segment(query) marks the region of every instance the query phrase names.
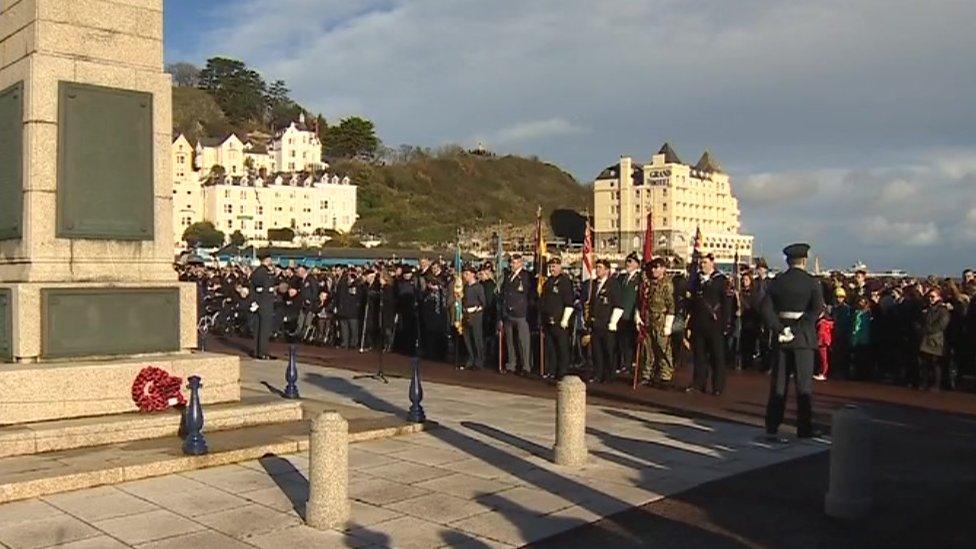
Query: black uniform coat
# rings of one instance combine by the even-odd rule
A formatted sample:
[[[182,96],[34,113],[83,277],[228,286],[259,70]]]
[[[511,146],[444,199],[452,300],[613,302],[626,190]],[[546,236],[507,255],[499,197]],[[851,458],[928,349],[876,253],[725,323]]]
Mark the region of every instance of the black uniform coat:
[[[518,273],[506,275],[502,285],[503,312],[504,318],[524,318],[527,316],[530,293],[532,289],[532,277],[525,269],[521,269]]]
[[[364,284],[358,279],[345,276],[337,283],[335,296],[336,308],[336,313],[339,318],[346,319],[358,319],[361,314],[365,298]]]
[[[711,276],[706,279],[703,274],[699,284],[699,289],[692,297],[690,307],[692,331],[710,329],[724,331],[730,326],[732,309],[732,305],[728,290],[728,279],[722,272],[714,271]]]
[[[542,314],[542,321],[544,325],[556,325],[560,323],[562,319],[564,308],[573,308],[574,302],[574,297],[573,286],[568,276],[562,273],[557,277],[549,277],[544,283],[540,306]]]
[[[814,276],[799,268],[791,268],[775,277],[769,284],[763,303],[763,316],[766,323],[776,334],[781,333],[785,327],[789,326],[794,336],[791,342],[780,344],[781,349],[817,349],[818,343],[816,323],[825,307],[821,285]],[[791,312],[803,313],[799,319],[784,319],[781,314]]]
[[[592,326],[594,331],[608,331],[610,321],[612,317],[613,310],[620,307],[619,290],[619,286],[612,278],[608,277],[601,287],[599,279],[590,281],[594,285],[592,299],[590,306],[590,313],[592,321]]]

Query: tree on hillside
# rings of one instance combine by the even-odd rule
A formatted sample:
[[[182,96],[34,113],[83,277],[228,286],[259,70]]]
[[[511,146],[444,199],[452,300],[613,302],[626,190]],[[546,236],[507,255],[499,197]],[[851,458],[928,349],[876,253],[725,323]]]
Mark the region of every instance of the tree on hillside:
[[[257,72],[249,68],[242,61],[218,57],[208,59],[205,69],[200,72],[198,87],[210,93],[230,120],[236,124],[254,120],[261,120],[265,112],[266,104],[266,84]]]
[[[222,246],[224,242],[224,233],[216,229],[212,222],[199,222],[188,227],[183,233],[182,238],[190,247],[196,247],[213,248]]]
[[[196,87],[199,81],[200,69],[194,64],[186,62],[178,62],[167,65],[165,70],[172,75],[174,85],[178,87]]]
[[[358,117],[349,117],[341,121],[339,125],[329,128],[326,137],[325,147],[327,155],[335,157],[349,158],[359,156],[373,157],[381,142],[375,134],[375,127],[372,121]]]
[[[236,230],[229,236],[230,243],[235,246],[240,247],[244,245],[246,241],[245,237],[240,230]]]

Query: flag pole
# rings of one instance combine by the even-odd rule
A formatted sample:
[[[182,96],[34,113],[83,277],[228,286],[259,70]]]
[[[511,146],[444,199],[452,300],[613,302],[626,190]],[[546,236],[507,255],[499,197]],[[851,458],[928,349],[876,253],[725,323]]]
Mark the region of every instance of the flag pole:
[[[542,230],[542,208],[539,204],[537,207],[537,226],[536,253],[537,257],[536,264],[536,276],[537,324],[539,332],[539,371],[540,377],[545,378],[545,347],[544,343],[545,337],[542,319],[542,312],[540,304],[542,289],[545,279],[543,272],[545,247]]]
[[[496,281],[496,324],[498,347],[498,372],[502,374],[503,368],[503,350],[504,338],[503,319],[504,303],[503,305],[504,294],[502,290],[502,285]],[[499,219],[496,243],[496,273],[500,278],[504,276],[504,272],[502,268],[503,252],[503,246],[502,225]],[[501,282],[504,282],[503,277]]]

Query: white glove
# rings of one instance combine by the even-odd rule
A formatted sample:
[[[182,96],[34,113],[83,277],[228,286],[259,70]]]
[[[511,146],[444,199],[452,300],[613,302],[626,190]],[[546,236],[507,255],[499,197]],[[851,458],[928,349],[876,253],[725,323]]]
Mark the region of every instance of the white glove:
[[[669,336],[672,334],[675,317],[674,315],[666,315],[664,325],[664,335]]]
[[[250,312],[255,312],[259,309],[259,305],[255,302],[252,302],[252,303],[250,307]]]
[[[619,308],[615,308],[612,313],[611,319],[609,323],[608,328],[610,332],[616,332],[618,327],[618,323],[621,318],[623,314],[623,310]]]
[[[634,315],[634,321],[636,326],[641,326],[643,325],[643,321],[640,315],[639,311],[635,310]]]
[[[562,318],[560,323],[560,327],[564,329],[568,329],[571,316],[574,310],[572,307],[565,307],[563,313]]]
[[[779,343],[788,343],[794,340],[794,336],[790,327],[785,327],[782,332],[778,337]]]

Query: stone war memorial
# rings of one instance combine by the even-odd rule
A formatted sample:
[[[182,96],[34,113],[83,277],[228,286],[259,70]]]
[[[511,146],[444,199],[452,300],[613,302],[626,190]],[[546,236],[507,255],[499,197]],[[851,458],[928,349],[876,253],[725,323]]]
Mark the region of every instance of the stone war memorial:
[[[201,398],[205,404],[240,400],[239,358],[196,352],[196,289],[192,283],[178,283],[172,266],[171,77],[163,72],[163,0],[0,0],[0,399],[0,426],[134,411],[131,384],[141,370],[152,365],[184,380],[195,374],[203,379]]]

